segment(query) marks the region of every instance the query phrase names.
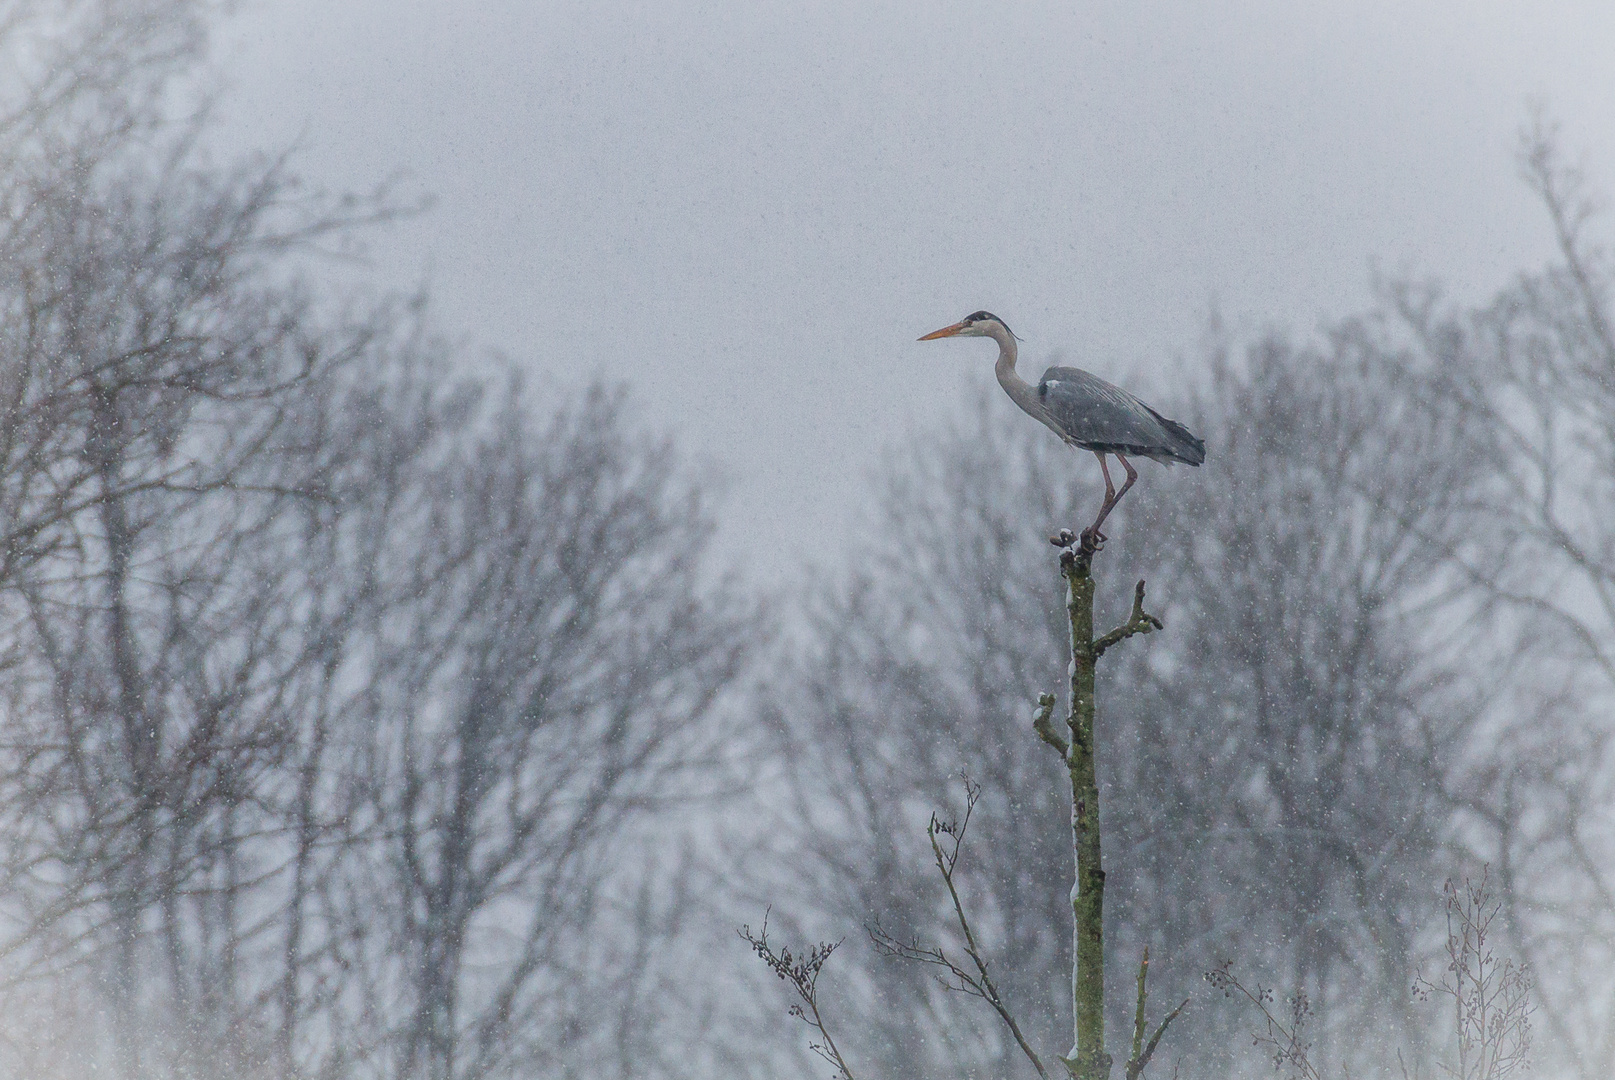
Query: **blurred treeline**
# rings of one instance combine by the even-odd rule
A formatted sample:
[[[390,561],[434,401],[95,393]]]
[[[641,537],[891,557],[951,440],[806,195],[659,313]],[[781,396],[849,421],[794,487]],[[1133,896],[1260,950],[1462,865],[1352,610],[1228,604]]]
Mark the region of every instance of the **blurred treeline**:
[[[887,460],[867,536],[838,578],[773,605],[748,596],[705,555],[713,515],[695,477],[610,386],[542,396],[497,373],[482,380],[431,333],[420,301],[342,298],[322,278],[320,252],[399,210],[385,200],[326,200],[302,192],[283,161],[210,162],[201,120],[175,119],[176,81],[202,52],[209,10],[177,0],[0,4],[7,53],[0,155],[0,1073],[44,1077],[763,1077],[822,1073],[734,927],[770,915],[777,935],[842,938],[822,991],[847,1051],[874,1077],[1012,1077],[1028,1069],[981,1005],[866,947],[864,926],[943,943],[951,923],[921,830],[930,812],[959,803],[961,774],[984,785],[959,877],[998,980],[1037,1044],[1063,1050],[1068,1013],[1070,852],[1059,765],[1028,729],[1035,694],[1059,688],[1066,660],[1059,580],[1045,534],[1092,514],[1095,471],[996,397]],[[1434,1067],[1445,1029],[1409,989],[1442,952],[1441,882],[1491,865],[1510,954],[1534,965],[1541,1070],[1593,1080],[1615,1075],[1615,724],[1615,263],[1591,242],[1590,203],[1540,127],[1521,150],[1561,255],[1473,311],[1446,303],[1436,288],[1387,282],[1379,308],[1313,337],[1211,342],[1164,408],[1207,438],[1204,469],[1148,469],[1100,559],[1101,602],[1119,617],[1139,576],[1169,627],[1101,672],[1102,777],[1114,972],[1151,946],[1157,1002],[1194,999],[1152,1068],[1187,1078],[1265,1074],[1246,1015],[1200,980],[1216,963],[1314,1003],[1316,1058],[1366,1077]]]

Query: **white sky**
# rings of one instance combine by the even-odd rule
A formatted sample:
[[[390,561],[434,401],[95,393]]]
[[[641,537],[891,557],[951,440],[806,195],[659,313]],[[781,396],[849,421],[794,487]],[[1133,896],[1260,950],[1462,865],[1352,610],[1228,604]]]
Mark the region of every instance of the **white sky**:
[[[1373,269],[1438,276],[1462,299],[1479,299],[1550,253],[1543,218],[1517,177],[1512,151],[1530,99],[1543,101],[1602,191],[1615,192],[1615,3],[1362,2],[875,4],[843,0],[728,4],[423,0],[248,0],[219,36],[216,57],[231,86],[222,115],[228,143],[274,150],[296,140],[298,170],[324,188],[362,190],[403,171],[437,206],[373,239],[371,272],[378,287],[429,285],[439,326],[481,354],[497,350],[561,387],[601,374],[632,383],[640,413],[726,477],[722,547],[766,584],[808,559],[833,559],[870,490],[860,481],[885,446],[957,406],[969,386],[990,383],[991,342],[915,343],[916,336],[985,306],[1024,336],[1023,365],[1034,378],[1050,354],[1148,391],[1194,350],[1213,304],[1234,327],[1309,327],[1364,306]]]

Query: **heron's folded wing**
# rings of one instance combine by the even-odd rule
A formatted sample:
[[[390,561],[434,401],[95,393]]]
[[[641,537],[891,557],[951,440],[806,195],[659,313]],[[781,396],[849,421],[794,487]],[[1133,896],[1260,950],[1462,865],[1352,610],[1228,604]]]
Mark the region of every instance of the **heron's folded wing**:
[[[1039,400],[1057,421],[1070,440],[1081,445],[1132,447],[1136,453],[1161,446],[1165,440],[1164,429],[1148,406],[1126,391],[1086,371],[1065,367],[1051,367],[1044,374],[1038,386]]]

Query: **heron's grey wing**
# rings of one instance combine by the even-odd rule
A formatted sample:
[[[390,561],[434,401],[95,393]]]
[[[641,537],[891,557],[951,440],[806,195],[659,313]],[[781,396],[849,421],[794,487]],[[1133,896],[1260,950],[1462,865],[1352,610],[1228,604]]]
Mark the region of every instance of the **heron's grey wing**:
[[[1198,465],[1204,460],[1204,444],[1178,423],[1166,419],[1130,393],[1084,370],[1065,367],[1049,367],[1038,385],[1038,399],[1058,423],[1070,443],[1097,451],[1147,456],[1159,460],[1177,460]]]
[[[1164,432],[1149,407],[1126,391],[1086,371],[1065,367],[1051,367],[1044,374],[1038,386],[1039,400],[1052,414],[1071,441],[1096,449],[1132,447],[1135,454],[1164,442]]]

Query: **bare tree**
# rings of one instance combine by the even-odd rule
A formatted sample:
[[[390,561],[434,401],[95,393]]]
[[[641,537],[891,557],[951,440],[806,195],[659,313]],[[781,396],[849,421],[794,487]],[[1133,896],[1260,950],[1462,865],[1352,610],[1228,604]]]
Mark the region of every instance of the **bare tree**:
[[[1436,1059],[1435,1069],[1459,1080],[1498,1080],[1530,1069],[1533,974],[1529,966],[1495,954],[1491,938],[1501,905],[1492,892],[1488,867],[1479,881],[1465,878],[1461,884],[1449,879],[1443,888],[1446,928],[1444,963],[1435,981],[1420,973],[1414,980],[1413,995],[1419,1002],[1439,1001],[1446,1016],[1436,1027],[1447,1027],[1447,1036],[1436,1041],[1447,1044]],[[1320,1080],[1336,1071],[1322,1057],[1315,1060],[1308,1027],[1316,1015],[1304,989],[1288,995],[1288,1009],[1275,1010],[1275,992],[1261,984],[1247,987],[1234,970],[1232,961],[1224,961],[1206,974],[1207,983],[1227,997],[1250,1004],[1264,1022],[1254,1033],[1253,1043],[1267,1053],[1276,1068],[1287,1071],[1294,1080]],[[1427,1074],[1427,1060],[1415,1057],[1411,1070],[1400,1050],[1395,1057],[1403,1080]],[[1350,1070],[1340,1069],[1340,1076],[1352,1076]]]
[[[175,75],[201,56],[206,42],[207,16],[218,6],[208,0],[7,0],[0,4],[0,41],[5,45],[9,62],[0,82],[0,171],[13,178],[19,170],[29,170],[65,147],[97,145],[162,120],[161,97],[172,88]]]
[[[734,677],[758,622],[702,560],[711,516],[663,442],[636,435],[618,392],[595,387],[539,424],[526,416],[536,399],[507,386],[497,413],[478,384],[453,380],[415,305],[319,301],[296,254],[314,240],[391,213],[386,204],[306,202],[281,161],[217,168],[195,153],[201,122],[170,123],[163,100],[201,45],[200,7],[178,4],[9,7],[9,33],[49,32],[1,124],[0,311],[0,692],[8,731],[0,756],[0,982],[32,1007],[52,994],[57,1016],[110,1010],[108,1045],[77,1044],[86,1066],[136,1076],[492,1075],[537,1068],[565,1072],[617,1042],[624,1076],[677,1064],[650,1036],[680,1010],[649,989],[669,978],[662,946],[685,932],[687,859],[665,814],[707,799],[725,733],[712,703]],[[29,1035],[13,1063],[50,1044]]]
[[[288,178],[274,163],[225,172],[195,168],[184,131],[175,140],[132,137],[80,146],[63,171],[11,179],[38,188],[12,226],[0,298],[15,315],[5,345],[7,395],[0,440],[12,462],[4,492],[13,716],[5,782],[10,899],[28,912],[12,945],[18,973],[35,974],[32,963],[76,959],[103,929],[113,942],[94,962],[109,967],[126,1074],[143,1068],[135,1040],[153,994],[197,1031],[215,1022],[219,1039],[240,1044],[235,1004],[214,996],[237,988],[235,924],[260,918],[232,910],[265,870],[243,858],[244,840],[274,825],[260,817],[259,783],[281,764],[295,725],[285,709],[313,655],[305,648],[296,504],[317,498],[326,447],[304,441],[331,376],[375,337],[374,323],[316,317],[303,290],[273,275],[269,260],[296,236],[322,232],[337,219],[304,220],[289,233],[278,211]]]
[[[1390,296],[1404,336],[1416,398],[1463,433],[1465,453],[1485,468],[1463,491],[1462,532],[1440,544],[1453,597],[1443,639],[1454,677],[1477,687],[1472,709],[1484,724],[1485,739],[1469,749],[1448,787],[1460,823],[1455,837],[1475,858],[1493,865],[1512,948],[1540,974],[1536,1002],[1552,1038],[1542,1043],[1542,1055],[1591,1079],[1615,1070],[1615,996],[1597,972],[1615,960],[1615,851],[1606,825],[1615,800],[1608,716],[1615,697],[1615,333],[1612,329],[1610,258],[1593,236],[1596,205],[1580,175],[1561,160],[1551,127],[1539,118],[1523,135],[1520,161],[1525,178],[1544,203],[1558,246],[1558,261],[1543,270],[1525,274],[1478,311],[1457,311],[1434,290],[1402,286]]]
[[[1179,909],[1185,939],[1222,957],[1260,958],[1268,981],[1308,995],[1334,1059],[1363,1067],[1387,1062],[1398,1046],[1422,1056],[1422,1022],[1405,1007],[1404,986],[1419,959],[1420,932],[1435,912],[1430,881],[1440,877],[1448,815],[1439,795],[1449,764],[1474,730],[1467,713],[1452,707],[1441,672],[1424,647],[1436,557],[1427,540],[1453,529],[1451,505],[1472,467],[1442,425],[1423,425],[1398,384],[1399,357],[1383,349],[1371,325],[1347,323],[1315,347],[1296,348],[1272,339],[1249,351],[1239,372],[1220,359],[1202,405],[1222,450],[1203,479],[1148,493],[1131,536],[1144,537],[1161,554],[1151,577],[1172,582],[1165,618],[1175,631],[1137,671],[1139,753],[1120,784],[1156,796],[1140,806],[1141,875],[1124,887],[1146,908],[1186,884],[1198,910]],[[1188,848],[1169,843],[1173,837],[1194,837]]]
[[[632,929],[612,922],[610,903],[633,869],[616,861],[634,821],[652,828],[646,839],[676,835],[654,821],[697,793],[694,782],[716,752],[713,700],[736,676],[752,628],[728,585],[705,580],[700,555],[710,528],[699,494],[677,477],[667,445],[635,436],[624,421],[622,394],[597,388],[541,426],[530,423],[518,392],[497,413],[471,425],[474,435],[442,441],[390,510],[381,549],[382,587],[398,598],[378,610],[359,723],[366,732],[363,811],[375,836],[365,918],[391,960],[381,971],[406,1008],[390,1051],[399,1075],[444,1078],[502,1075],[514,1067],[556,1069],[593,1036],[590,1017],[573,1015],[572,1006],[604,974],[597,967],[613,936]]]

